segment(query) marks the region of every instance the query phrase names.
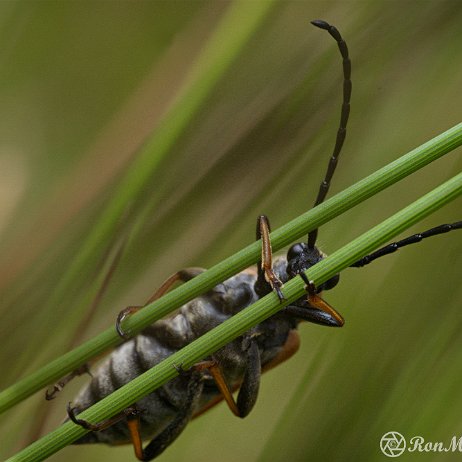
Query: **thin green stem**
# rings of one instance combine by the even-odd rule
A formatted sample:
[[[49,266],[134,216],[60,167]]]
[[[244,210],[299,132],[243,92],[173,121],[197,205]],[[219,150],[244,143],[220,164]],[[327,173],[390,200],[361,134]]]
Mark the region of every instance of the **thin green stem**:
[[[305,292],[303,281],[298,277],[286,282],[284,289],[285,301],[282,305],[274,293],[269,294],[174,354],[162,362],[86,410],[79,416],[91,422],[97,422],[116,414],[173,378],[178,374],[174,366],[180,364],[187,368],[217,350],[265,319],[273,315],[283,307],[303,296]],[[338,272],[346,268],[360,257],[368,253],[431,213],[462,194],[462,173],[461,173],[337,251],[306,272],[308,278],[318,284],[324,282]],[[10,461],[35,461],[42,460],[74,441],[87,432],[84,428],[68,422],[11,458]]]
[[[410,174],[442,156],[462,144],[462,123],[461,123],[384,167],[318,206],[293,220],[271,233],[272,245],[275,251],[304,236],[311,230],[318,227]],[[260,258],[260,242],[255,242],[186,283],[168,293],[128,319],[124,327],[131,332],[136,333],[222,281],[251,265]],[[0,413],[39,390],[56,381],[64,375],[74,370],[92,358],[112,348],[121,342],[114,328],[113,326],[75,349],[50,362],[34,373],[16,383],[0,393]]]

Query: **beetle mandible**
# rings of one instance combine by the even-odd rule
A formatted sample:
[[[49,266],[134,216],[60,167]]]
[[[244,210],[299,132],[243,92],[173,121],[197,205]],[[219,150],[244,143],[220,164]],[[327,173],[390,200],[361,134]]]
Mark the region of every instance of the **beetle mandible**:
[[[304,272],[324,258],[325,254],[316,247],[318,229],[310,232],[306,243],[296,243],[288,250],[287,257],[278,257],[273,261],[270,239],[270,225],[267,217],[262,215],[257,218],[256,238],[262,242],[261,260],[257,266],[240,273],[183,306],[176,315],[156,322],[114,350],[95,372],[91,381],[84,387],[68,409],[69,419],[91,431],[78,440],[76,444],[101,442],[109,444],[132,443],[138,460],[152,460],[164,451],[179,435],[190,420],[224,399],[235,416],[244,417],[252,410],[257,398],[261,373],[288,359],[297,351],[299,344],[297,326],[302,320],[330,327],[341,327],[344,323],[342,316],[320,297],[321,291],[333,288],[339,282],[339,274],[317,287],[307,280]],[[142,399],[115,417],[99,424],[93,424],[78,418],[77,414],[152,367],[173,353],[260,298],[274,290],[283,301],[282,285],[289,279],[298,275],[305,279],[308,295],[285,308],[187,371],[179,370],[179,376]],[[327,31],[336,41],[343,61],[343,99],[340,122],[334,148],[314,205],[322,203],[327,194],[345,138],[350,109],[351,88],[351,64],[346,43],[336,28],[323,20],[314,20],[311,24]],[[462,221],[439,226],[388,245],[354,263],[354,267],[363,266],[380,257],[428,237],[462,228]],[[188,281],[204,270],[198,268],[188,268],[174,274],[148,299],[149,303],[161,296],[177,281]],[[121,337],[126,337],[122,324],[125,317],[142,308],[133,306],[123,310],[117,318],[116,327]],[[143,448],[142,441],[146,439],[152,440]],[[231,393],[239,389],[236,401]]]

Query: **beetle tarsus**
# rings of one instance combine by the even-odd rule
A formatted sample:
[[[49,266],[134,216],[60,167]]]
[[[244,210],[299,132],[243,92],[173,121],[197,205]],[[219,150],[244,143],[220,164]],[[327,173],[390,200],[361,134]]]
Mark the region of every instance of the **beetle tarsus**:
[[[87,363],[86,363],[74,371],[64,377],[58,382],[53,385],[51,390],[47,389],[45,393],[45,399],[49,401],[54,399],[57,395],[59,393],[62,391],[66,384],[70,382],[74,378],[83,374],[88,373],[92,377],[89,367]]]
[[[119,336],[126,340],[128,340],[131,336],[129,332],[125,331],[122,327],[122,323],[126,318],[139,311],[142,307],[143,306],[128,306],[119,313],[117,317],[115,327],[116,325],[116,330]]]
[[[70,420],[74,423],[88,430],[93,432],[97,432],[102,431],[110,427],[120,421],[131,416],[133,417],[137,417],[146,411],[145,410],[139,409],[136,405],[128,407],[118,414],[108,419],[96,424],[92,424],[86,420],[77,418],[74,412],[78,409],[76,407],[72,407],[72,404],[69,402],[67,406],[67,413]]]

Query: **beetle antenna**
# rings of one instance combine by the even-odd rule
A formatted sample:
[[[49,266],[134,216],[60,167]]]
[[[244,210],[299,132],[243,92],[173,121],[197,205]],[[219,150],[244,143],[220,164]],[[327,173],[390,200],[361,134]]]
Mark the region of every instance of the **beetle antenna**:
[[[362,267],[370,263],[376,259],[394,252],[403,247],[419,242],[424,239],[458,229],[462,229],[462,221],[461,221],[450,224],[443,224],[420,233],[415,234],[396,242],[387,245],[353,263],[350,267]]]
[[[350,101],[352,88],[352,84],[350,79],[351,73],[351,62],[349,57],[347,45],[338,30],[333,26],[322,20],[313,20],[311,24],[327,31],[337,42],[339,50],[343,59],[343,101],[341,111],[341,116],[335,144],[324,179],[321,183],[317,197],[314,206],[321,204],[324,200],[329,189],[331,180],[336,168],[338,160],[346,135],[346,128],[350,111]],[[308,248],[314,248],[317,239],[318,229],[310,231],[308,238]]]

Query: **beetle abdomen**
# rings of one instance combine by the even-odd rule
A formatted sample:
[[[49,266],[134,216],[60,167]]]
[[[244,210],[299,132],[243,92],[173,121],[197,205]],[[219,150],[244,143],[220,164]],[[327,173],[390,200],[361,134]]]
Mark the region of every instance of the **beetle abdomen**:
[[[154,366],[192,341],[255,301],[258,297],[253,288],[256,278],[256,270],[250,269],[237,275],[218,285],[206,294],[187,303],[173,316],[156,322],[141,333],[115,349],[96,371],[90,383],[81,390],[73,403],[77,412],[81,412]],[[141,418],[141,438],[151,438],[163,430],[174,418],[185,402],[188,377],[179,376],[140,400],[136,404],[142,411]],[[246,366],[246,361],[242,344],[242,338],[238,338],[220,350],[216,355],[230,388],[241,382]],[[88,434],[78,440],[75,444],[98,442],[117,444],[129,442],[130,438],[126,422],[122,421],[105,430]],[[264,332],[263,323],[259,346],[264,362],[270,361],[278,352],[277,344],[284,345],[289,327],[278,334],[276,339],[272,336],[273,322],[268,325],[270,332]],[[204,375],[204,387],[197,411],[205,407],[220,393],[211,378],[205,370]],[[274,265],[284,272],[286,259],[277,259]],[[267,338],[271,339],[271,348],[266,347]],[[284,273],[281,278],[287,279]]]

